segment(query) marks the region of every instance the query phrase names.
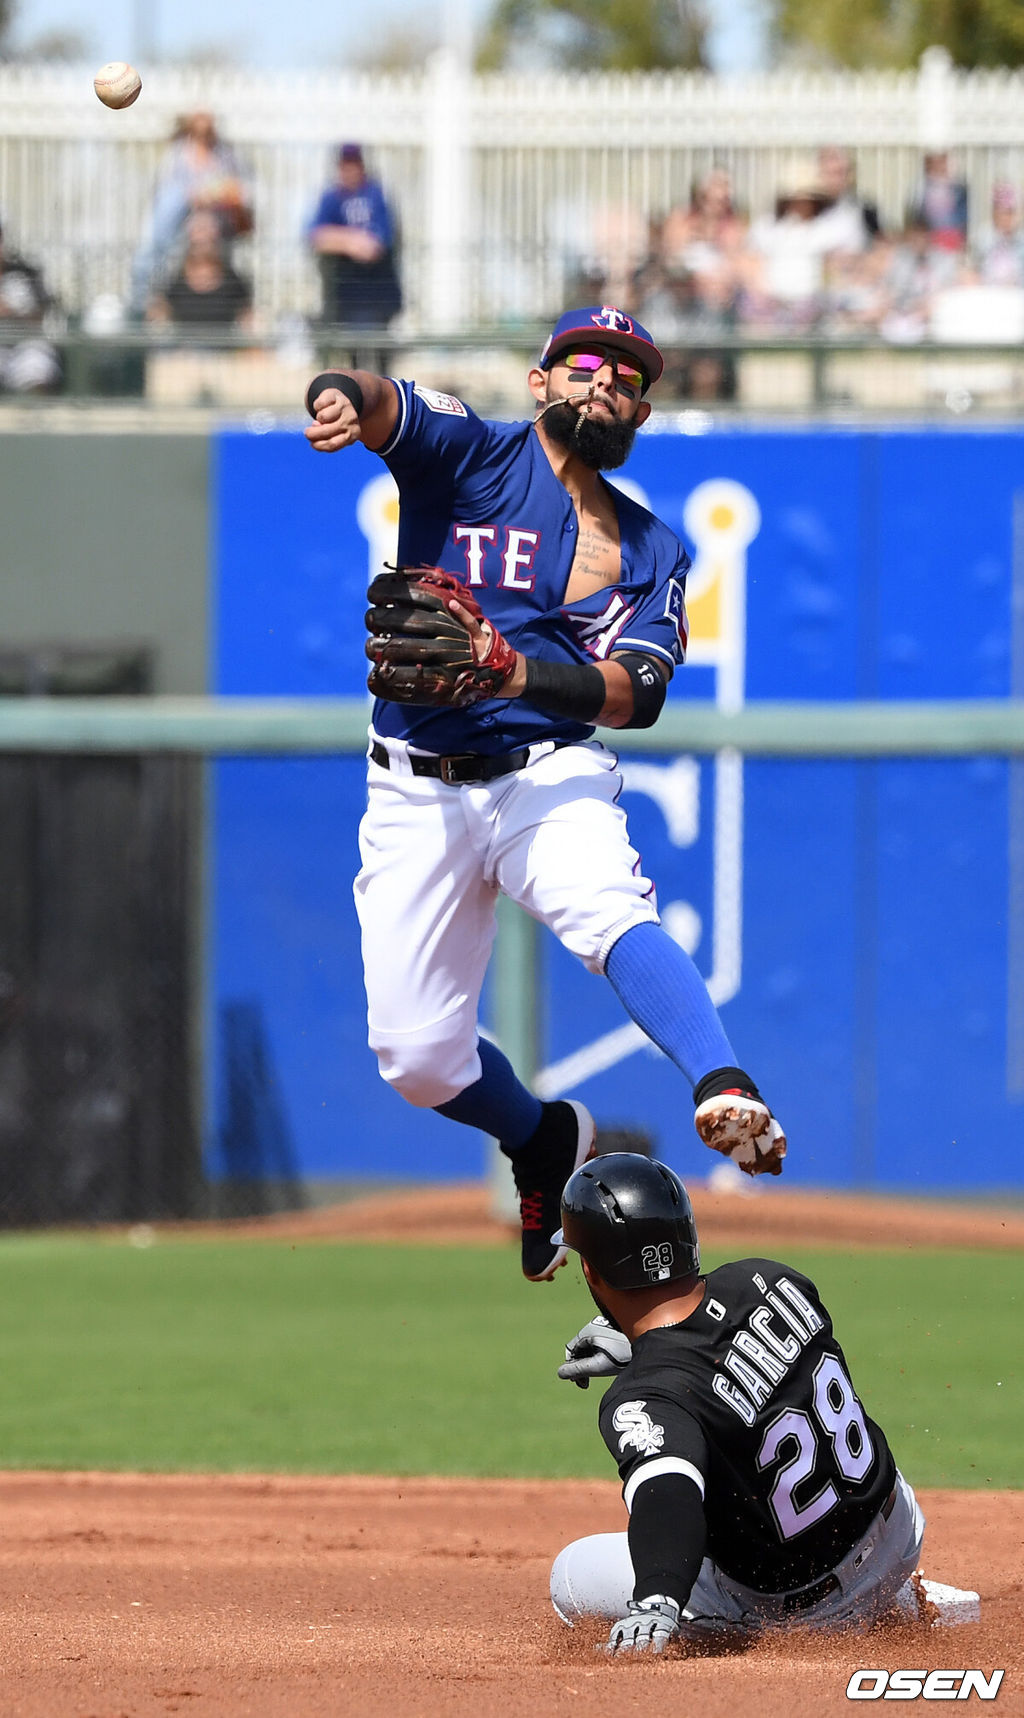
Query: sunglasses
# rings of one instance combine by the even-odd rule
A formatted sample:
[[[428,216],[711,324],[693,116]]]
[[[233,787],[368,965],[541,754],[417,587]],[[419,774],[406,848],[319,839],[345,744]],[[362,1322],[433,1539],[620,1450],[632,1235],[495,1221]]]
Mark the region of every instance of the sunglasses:
[[[579,350],[571,350],[559,355],[557,362],[564,364],[571,370],[588,374],[595,374],[606,365],[611,365],[618,383],[623,389],[641,393],[645,391],[649,384],[647,376],[640,368],[628,362],[616,351],[596,347]]]

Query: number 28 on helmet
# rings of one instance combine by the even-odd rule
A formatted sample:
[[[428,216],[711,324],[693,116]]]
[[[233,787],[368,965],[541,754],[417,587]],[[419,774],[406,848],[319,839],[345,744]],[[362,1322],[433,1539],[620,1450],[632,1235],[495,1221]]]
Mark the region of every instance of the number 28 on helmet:
[[[562,1228],[554,1240],[576,1251],[610,1286],[620,1289],[638,1289],[699,1274],[699,1245],[691,1202],[682,1181],[664,1163],[641,1154],[621,1152],[594,1157],[577,1169],[566,1184],[561,1201]]]

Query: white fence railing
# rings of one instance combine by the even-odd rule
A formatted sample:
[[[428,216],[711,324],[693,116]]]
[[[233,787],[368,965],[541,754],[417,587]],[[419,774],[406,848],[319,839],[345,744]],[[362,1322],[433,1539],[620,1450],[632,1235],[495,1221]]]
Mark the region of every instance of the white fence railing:
[[[730,168],[738,201],[754,215],[769,209],[787,155],[833,142],[854,150],[861,193],[877,202],[886,224],[898,225],[918,179],[923,148],[949,146],[971,187],[971,223],[984,223],[997,177],[1024,186],[1024,72],[956,72],[942,51],[932,49],[913,73],[775,73],[725,80],[703,75],[473,77],[452,54],[440,50],[417,75],[373,76],[343,72],[273,75],[219,69],[145,68],[143,97],[130,110],[111,114],[95,100],[87,67],[0,66],[0,215],[17,247],[40,262],[66,305],[78,309],[103,292],[125,292],[131,256],[144,229],[161,153],[180,112],[209,107],[252,173],[257,220],[246,261],[255,279],[258,307],[269,320],[316,309],[317,278],[301,230],[330,171],[330,146],[342,138],[359,138],[398,209],[408,314],[412,327],[439,328],[541,317],[560,307],[566,283],[591,263],[608,269],[609,249],[622,243],[623,210],[635,232],[688,196],[691,184],[715,161]]]

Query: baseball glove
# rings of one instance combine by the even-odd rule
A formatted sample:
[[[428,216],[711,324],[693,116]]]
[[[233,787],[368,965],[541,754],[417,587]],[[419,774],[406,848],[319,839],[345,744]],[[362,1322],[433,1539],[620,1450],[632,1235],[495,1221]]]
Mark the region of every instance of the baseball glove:
[[[516,652],[484,616],[473,594],[456,577],[438,568],[400,568],[376,575],[367,592],[371,606],[364,617],[369,634],[364,649],[373,666],[366,682],[374,696],[401,703],[437,706],[462,707],[497,696],[516,663]],[[456,603],[472,617],[469,624],[452,609]]]

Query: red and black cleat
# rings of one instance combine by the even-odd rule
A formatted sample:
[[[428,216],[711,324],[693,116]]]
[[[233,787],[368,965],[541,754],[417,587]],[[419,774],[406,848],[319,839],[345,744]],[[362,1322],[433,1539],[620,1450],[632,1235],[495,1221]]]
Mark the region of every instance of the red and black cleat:
[[[551,1239],[561,1224],[560,1199],[567,1179],[594,1153],[596,1127],[590,1112],[578,1101],[561,1100],[546,1104],[539,1128],[525,1145],[509,1155],[520,1200],[523,1274],[531,1281],[548,1281],[566,1260],[568,1248],[554,1244]]]

